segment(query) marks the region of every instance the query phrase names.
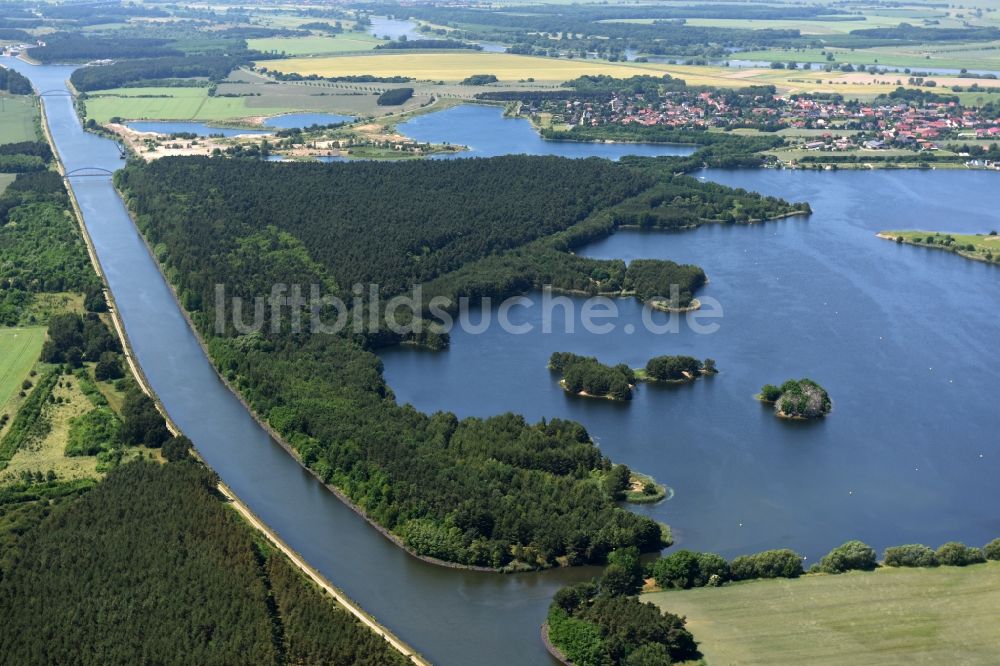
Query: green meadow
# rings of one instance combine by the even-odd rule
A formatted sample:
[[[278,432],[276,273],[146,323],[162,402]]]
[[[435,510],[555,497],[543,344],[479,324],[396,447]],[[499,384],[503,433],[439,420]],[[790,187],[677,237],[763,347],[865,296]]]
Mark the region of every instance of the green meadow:
[[[910,664],[996,664],[1000,633],[997,611],[1000,606],[1000,561],[963,567],[913,568],[880,568],[873,572],[854,572],[837,575],[810,575],[797,579],[760,580],[721,587],[650,593],[640,598],[686,618],[707,664],[813,665],[876,664],[883,666]]]

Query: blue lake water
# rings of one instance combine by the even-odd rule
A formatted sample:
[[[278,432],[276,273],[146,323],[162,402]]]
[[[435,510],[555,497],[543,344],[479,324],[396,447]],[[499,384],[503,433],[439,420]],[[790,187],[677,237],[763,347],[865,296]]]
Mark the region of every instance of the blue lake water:
[[[394,41],[399,39],[401,36],[405,36],[408,40],[429,38],[416,31],[416,22],[410,20],[371,16],[370,18],[371,22],[370,34],[380,39],[387,38]]]
[[[257,130],[242,128],[224,128],[210,126],[204,123],[189,121],[137,121],[124,123],[130,128],[139,132],[154,132],[166,135],[178,133],[190,133],[201,136],[221,135],[227,137],[242,135],[256,135],[270,133],[270,130]]]
[[[532,333],[514,336],[493,325],[481,335],[454,331],[450,350],[438,353],[393,348],[382,353],[386,376],[398,399],[428,412],[447,408],[463,416],[518,412],[531,419],[566,417],[584,423],[609,457],[648,473],[675,489],[674,499],[637,510],[671,524],[680,546],[734,555],[774,547],[792,547],[813,560],[843,541],[858,537],[878,547],[919,541],[935,546],[953,538],[980,545],[1000,535],[1000,409],[1000,367],[993,356],[1000,333],[1000,268],[932,250],[897,245],[874,237],[882,229],[916,228],[971,232],[1000,228],[1000,198],[997,173],[944,171],[816,172],[765,170],[707,172],[701,176],[729,185],[812,203],[814,215],[751,226],[710,225],[682,233],[620,232],[579,252],[597,258],[660,258],[702,265],[711,281],[699,294],[717,299],[723,309],[717,333],[702,336],[682,324],[677,334],[653,334],[642,325],[642,309],[633,299],[614,300],[620,314],[615,331],[604,334],[564,333],[562,309],[554,309],[553,334],[540,332],[541,303],[511,310],[514,321],[536,325]],[[554,351],[571,351],[638,368],[656,354],[686,354],[717,359],[721,374],[684,386],[640,386],[632,403],[618,404],[572,398],[560,389],[545,363]],[[822,383],[832,395],[834,412],[824,421],[797,424],[780,420],[752,397],[762,385],[808,376]]]
[[[596,156],[616,160],[625,155],[687,155],[694,152],[694,147],[670,144],[614,143],[615,144],[550,141],[543,139],[527,119],[504,117],[502,108],[494,106],[464,104],[442,111],[418,116],[397,126],[398,131],[418,141],[434,143],[448,143],[468,146],[470,150],[459,153],[435,156],[439,158],[484,157],[510,154],[552,155],[575,158]]]
[[[265,119],[264,126],[282,129],[305,128],[315,125],[327,125],[339,123],[348,123],[354,121],[355,117],[343,115],[322,113],[295,113],[276,116]]]

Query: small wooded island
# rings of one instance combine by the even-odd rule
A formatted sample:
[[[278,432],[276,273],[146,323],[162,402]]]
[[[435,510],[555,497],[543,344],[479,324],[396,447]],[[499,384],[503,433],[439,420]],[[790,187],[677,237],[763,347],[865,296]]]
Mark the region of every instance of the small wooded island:
[[[763,386],[760,393],[757,397],[761,401],[774,404],[776,416],[789,419],[813,419],[826,416],[832,410],[832,403],[826,390],[814,381],[805,378],[800,380],[788,380],[779,387],[769,384]]]
[[[587,357],[567,352],[554,352],[550,358],[548,366],[550,370],[564,374],[559,383],[566,392],[576,395],[622,401],[631,399],[636,380],[635,372],[625,364],[610,366],[601,363],[594,357]]]
[[[633,389],[638,381],[679,383],[692,381],[701,375],[717,374],[715,361],[709,358],[702,361],[690,356],[659,356],[649,360],[644,368],[635,370],[624,364],[609,366],[600,362],[594,357],[582,356],[568,352],[556,352],[549,358],[548,369],[564,374],[559,385],[566,391],[575,395],[622,401],[631,399]]]

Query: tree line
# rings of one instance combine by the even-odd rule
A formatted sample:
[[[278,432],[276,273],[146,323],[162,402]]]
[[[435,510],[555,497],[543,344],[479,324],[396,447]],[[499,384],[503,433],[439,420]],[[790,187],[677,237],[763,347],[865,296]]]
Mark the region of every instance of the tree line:
[[[44,64],[109,59],[115,60],[135,58],[179,57],[185,55],[181,50],[168,45],[170,40],[155,38],[118,38],[90,37],[68,32],[58,32],[45,36],[45,46],[38,46],[30,49],[30,56]]]
[[[74,70],[70,77],[71,82],[77,90],[84,92],[122,87],[166,79],[198,77],[205,77],[212,81],[220,81],[228,76],[233,70],[250,61],[249,53],[245,55],[221,55],[215,54],[145,58],[118,61],[114,63],[98,67],[84,67]]]

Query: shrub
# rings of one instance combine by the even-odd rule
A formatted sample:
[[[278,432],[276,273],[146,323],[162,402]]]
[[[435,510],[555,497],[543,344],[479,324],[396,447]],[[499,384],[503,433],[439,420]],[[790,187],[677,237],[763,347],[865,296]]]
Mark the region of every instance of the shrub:
[[[71,419],[68,439],[65,449],[65,456],[91,456],[121,445],[121,425],[109,407],[98,407],[88,412]]]
[[[873,570],[877,565],[877,558],[875,550],[861,541],[853,540],[845,543],[831,551],[820,562],[821,570],[827,573],[840,573],[851,570]]]
[[[936,553],[939,563],[943,565],[952,566],[966,566],[970,564],[985,562],[986,558],[982,549],[978,548],[970,547],[958,542],[948,542],[939,547]]]
[[[799,576],[803,573],[802,556],[789,549],[778,549],[760,552],[756,554],[740,556],[731,561],[731,575],[733,580],[744,580],[758,578],[794,578]]]
[[[184,435],[169,438],[162,446],[161,451],[164,458],[171,462],[177,462],[188,459],[188,454],[192,447],[192,442]]]
[[[985,557],[989,560],[1000,560],[1000,538],[993,540],[985,546],[983,550]]]
[[[771,384],[767,384],[762,387],[760,394],[761,399],[768,402],[776,402],[781,395],[781,388]]]
[[[937,556],[934,550],[922,544],[910,544],[887,548],[883,558],[885,566],[900,567],[934,567],[939,565]]]
[[[108,381],[122,378],[124,375],[118,354],[110,351],[105,351],[100,354],[99,360],[95,368],[95,379],[99,381]]]

